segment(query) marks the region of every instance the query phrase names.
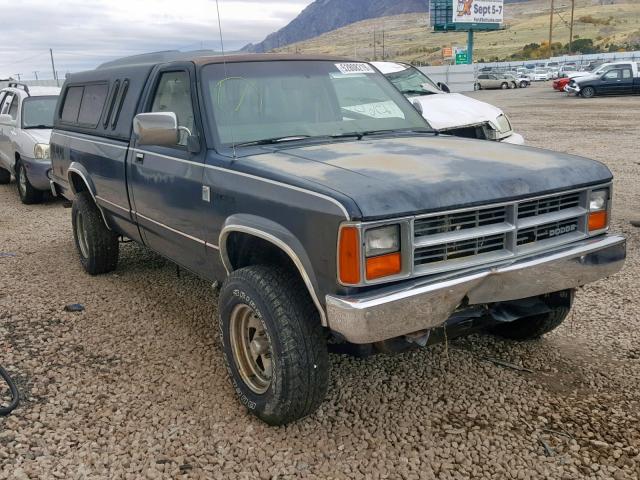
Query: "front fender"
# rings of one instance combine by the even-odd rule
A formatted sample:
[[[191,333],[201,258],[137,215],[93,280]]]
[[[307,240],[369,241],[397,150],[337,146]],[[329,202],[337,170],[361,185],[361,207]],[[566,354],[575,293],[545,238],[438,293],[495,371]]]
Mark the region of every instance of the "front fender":
[[[256,236],[273,244],[283,251],[292,261],[298,270],[320,315],[322,325],[327,326],[325,310],[319,299],[319,292],[317,279],[311,262],[303,245],[290,231],[283,226],[266,218],[245,214],[235,214],[226,219],[220,234],[219,241],[220,254],[226,270],[229,274],[233,269],[228,254],[226,245],[228,236],[234,232],[244,233]]]

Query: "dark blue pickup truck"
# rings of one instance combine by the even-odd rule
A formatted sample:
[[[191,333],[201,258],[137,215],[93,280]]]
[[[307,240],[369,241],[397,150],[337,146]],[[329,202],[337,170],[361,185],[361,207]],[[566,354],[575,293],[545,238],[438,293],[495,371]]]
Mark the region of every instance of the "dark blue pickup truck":
[[[243,405],[270,424],[284,424],[310,414],[324,400],[329,378],[328,348],[352,347],[360,352],[398,352],[478,329],[515,339],[537,338],[560,325],[571,309],[575,288],[616,273],[625,262],[625,239],[609,233],[613,176],[603,164],[587,159],[543,150],[438,135],[387,79],[368,63],[325,57],[263,55],[196,57],[176,54],[175,58],[126,60],[74,75],[66,80],[55,116],[51,145],[54,191],[73,201],[73,231],[81,263],[92,276],[116,269],[120,239],[133,239],[207,280],[222,283],[218,304],[220,333],[230,377]]]
[[[597,95],[619,95],[640,94],[640,64],[632,63],[616,63],[596,74],[589,75],[572,79],[565,89],[568,93],[572,93],[587,98],[591,98]]]

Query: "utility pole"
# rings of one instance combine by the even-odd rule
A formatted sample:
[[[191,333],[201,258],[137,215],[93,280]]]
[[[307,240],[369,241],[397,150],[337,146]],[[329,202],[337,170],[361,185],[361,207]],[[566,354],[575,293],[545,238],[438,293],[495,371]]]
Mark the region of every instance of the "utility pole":
[[[376,35],[376,28],[374,25],[373,34],[373,60],[376,61],[377,59],[377,54]]]
[[[17,77],[18,82],[22,81],[21,80],[21,75],[23,74],[19,73],[15,73],[17,74],[13,74]]]
[[[38,71],[34,71],[35,80],[38,81]]]
[[[571,0],[572,5],[571,6],[571,14],[570,29],[569,50],[569,54],[573,54],[573,38],[574,18],[575,4],[575,0]]]
[[[549,58],[553,57],[552,56],[552,48],[553,32],[553,28],[554,6],[554,0],[551,0],[550,18],[549,39]]]
[[[50,49],[50,53],[51,61],[53,75],[54,81],[55,79],[57,84],[59,87],[59,83],[56,71],[55,66],[52,49]]]
[[[385,58],[385,31],[383,27],[382,36],[382,59],[384,62]]]

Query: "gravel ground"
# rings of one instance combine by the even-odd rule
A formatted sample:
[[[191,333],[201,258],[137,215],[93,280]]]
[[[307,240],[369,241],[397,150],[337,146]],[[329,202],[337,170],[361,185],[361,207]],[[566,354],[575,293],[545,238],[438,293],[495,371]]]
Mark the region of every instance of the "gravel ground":
[[[24,398],[19,410],[0,421],[0,478],[131,478],[351,478],[638,479],[640,475],[640,299],[640,230],[629,227],[629,219],[640,216],[638,148],[640,97],[582,100],[551,92],[547,85],[522,90],[473,93],[474,97],[502,106],[531,145],[589,156],[606,162],[616,174],[615,229],[629,236],[629,259],[623,273],[580,290],[572,317],[544,340],[520,344],[479,335],[399,356],[379,356],[364,360],[332,355],[332,381],[327,400],[315,415],[287,427],[271,428],[245,413],[229,385],[213,323],[217,302],[210,285],[188,274],[177,276],[175,266],[138,246],[124,244],[117,273],[92,279],[82,272],[72,241],[69,212],[59,200],[27,208],[19,203],[14,184],[0,187],[0,360],[17,379]],[[487,357],[525,366],[530,372],[497,366]],[[79,314],[62,311],[69,303],[82,303],[87,309]]]

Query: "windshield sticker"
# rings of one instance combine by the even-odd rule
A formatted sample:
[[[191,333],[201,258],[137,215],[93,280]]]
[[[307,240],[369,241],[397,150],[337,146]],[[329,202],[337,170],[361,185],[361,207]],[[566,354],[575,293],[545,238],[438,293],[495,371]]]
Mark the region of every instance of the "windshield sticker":
[[[335,65],[342,74],[354,74],[371,73],[375,73],[373,67],[368,64],[364,63],[340,63]]]

